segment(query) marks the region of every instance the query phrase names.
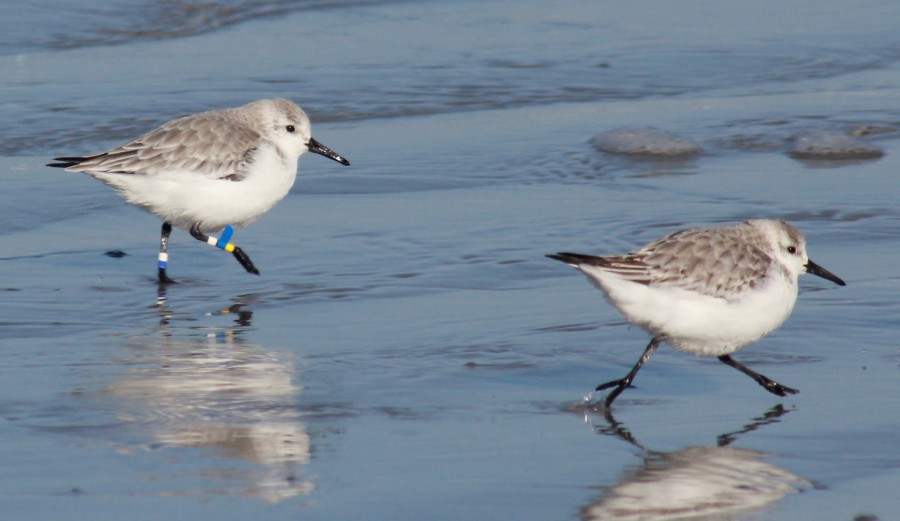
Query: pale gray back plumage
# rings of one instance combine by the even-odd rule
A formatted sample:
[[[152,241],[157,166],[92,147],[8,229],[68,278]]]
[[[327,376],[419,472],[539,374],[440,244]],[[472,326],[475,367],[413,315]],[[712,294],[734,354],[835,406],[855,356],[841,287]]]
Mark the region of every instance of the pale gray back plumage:
[[[292,120],[306,119],[300,108],[288,100],[278,99],[258,101],[238,108],[217,110],[190,115],[167,122],[158,128],[125,144],[103,153],[85,157],[75,164],[67,167],[68,171],[144,175],[151,176],[174,171],[189,171],[211,179],[226,179],[239,182],[243,178],[257,148],[270,130],[262,124],[269,120],[251,117],[269,105]]]
[[[746,223],[740,225],[710,229],[693,229],[676,232],[651,243],[639,250],[622,256],[594,257],[595,261],[590,263],[634,282],[649,285],[661,284],[720,298],[731,297],[753,287],[756,282],[762,279],[773,260],[759,245],[767,244],[759,231]]]

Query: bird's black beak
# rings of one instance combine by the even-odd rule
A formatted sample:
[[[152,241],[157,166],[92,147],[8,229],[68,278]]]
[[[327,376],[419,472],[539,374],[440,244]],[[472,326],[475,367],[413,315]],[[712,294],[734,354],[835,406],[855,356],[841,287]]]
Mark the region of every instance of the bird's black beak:
[[[323,145],[314,139],[310,138],[307,145],[309,151],[323,156],[329,158],[346,166],[350,165],[349,161],[327,147]]]
[[[807,273],[815,275],[833,282],[844,287],[847,284],[841,279],[824,268],[816,264],[811,260],[809,260],[805,266]]]

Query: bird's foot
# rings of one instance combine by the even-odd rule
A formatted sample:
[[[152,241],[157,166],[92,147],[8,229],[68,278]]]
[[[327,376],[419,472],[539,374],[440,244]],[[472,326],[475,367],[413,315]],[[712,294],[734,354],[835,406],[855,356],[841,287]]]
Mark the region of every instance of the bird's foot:
[[[232,253],[236,259],[246,271],[252,274],[259,275],[260,273],[247,255],[243,251],[240,247],[235,246]]]
[[[158,285],[163,286],[170,284],[176,283],[176,281],[172,279],[168,276],[165,268],[158,268]]]
[[[615,387],[619,387],[623,389],[632,386],[629,380],[623,378],[598,385],[595,389],[595,391],[599,391],[604,390]]]
[[[799,391],[795,389],[788,387],[771,380],[766,379],[768,380],[761,385],[768,391],[776,395],[783,397],[789,394],[797,394]]]

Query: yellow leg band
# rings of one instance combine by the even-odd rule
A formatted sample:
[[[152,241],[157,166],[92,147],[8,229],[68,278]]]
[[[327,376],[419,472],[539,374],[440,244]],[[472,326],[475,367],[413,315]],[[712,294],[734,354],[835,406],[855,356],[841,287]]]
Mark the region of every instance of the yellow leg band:
[[[231,243],[228,243],[223,249],[227,252],[233,252],[235,249],[235,245]]]

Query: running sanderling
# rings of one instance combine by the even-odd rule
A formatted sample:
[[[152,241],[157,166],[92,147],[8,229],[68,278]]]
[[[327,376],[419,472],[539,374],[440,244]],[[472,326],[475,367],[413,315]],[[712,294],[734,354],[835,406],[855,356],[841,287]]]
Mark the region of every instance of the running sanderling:
[[[747,374],[768,391],[780,396],[799,392],[757,373],[732,359],[730,354],[776,329],[789,317],[797,298],[799,273],[811,273],[843,286],[846,282],[808,259],[805,238],[793,225],[780,220],[752,220],[735,226],[689,229],[675,232],[626,255],[612,256],[595,256],[564,252],[547,256],[572,266],[584,273],[592,283],[605,293],[609,302],[630,321],[654,335],[640,359],[625,377],[599,385],[595,390],[613,389],[604,401],[607,407],[629,386],[642,366],[663,341],[682,351],[703,356],[716,356],[722,362]]]
[[[311,124],[305,112],[291,101],[284,99],[263,99],[239,107],[199,113],[175,119],[140,137],[106,152],[82,157],[60,157],[48,166],[86,173],[113,187],[128,201],[163,219],[158,262],[158,279],[161,284],[172,282],[166,272],[168,261],[167,245],[172,226],[186,230],[195,238],[231,253],[249,273],[260,274],[243,250],[229,242],[234,227],[241,227],[253,222],[277,203],[287,194],[295,181],[299,156],[308,151],[322,155],[348,166],[348,161],[311,137]],[[221,238],[211,237],[206,234],[224,229]]]

